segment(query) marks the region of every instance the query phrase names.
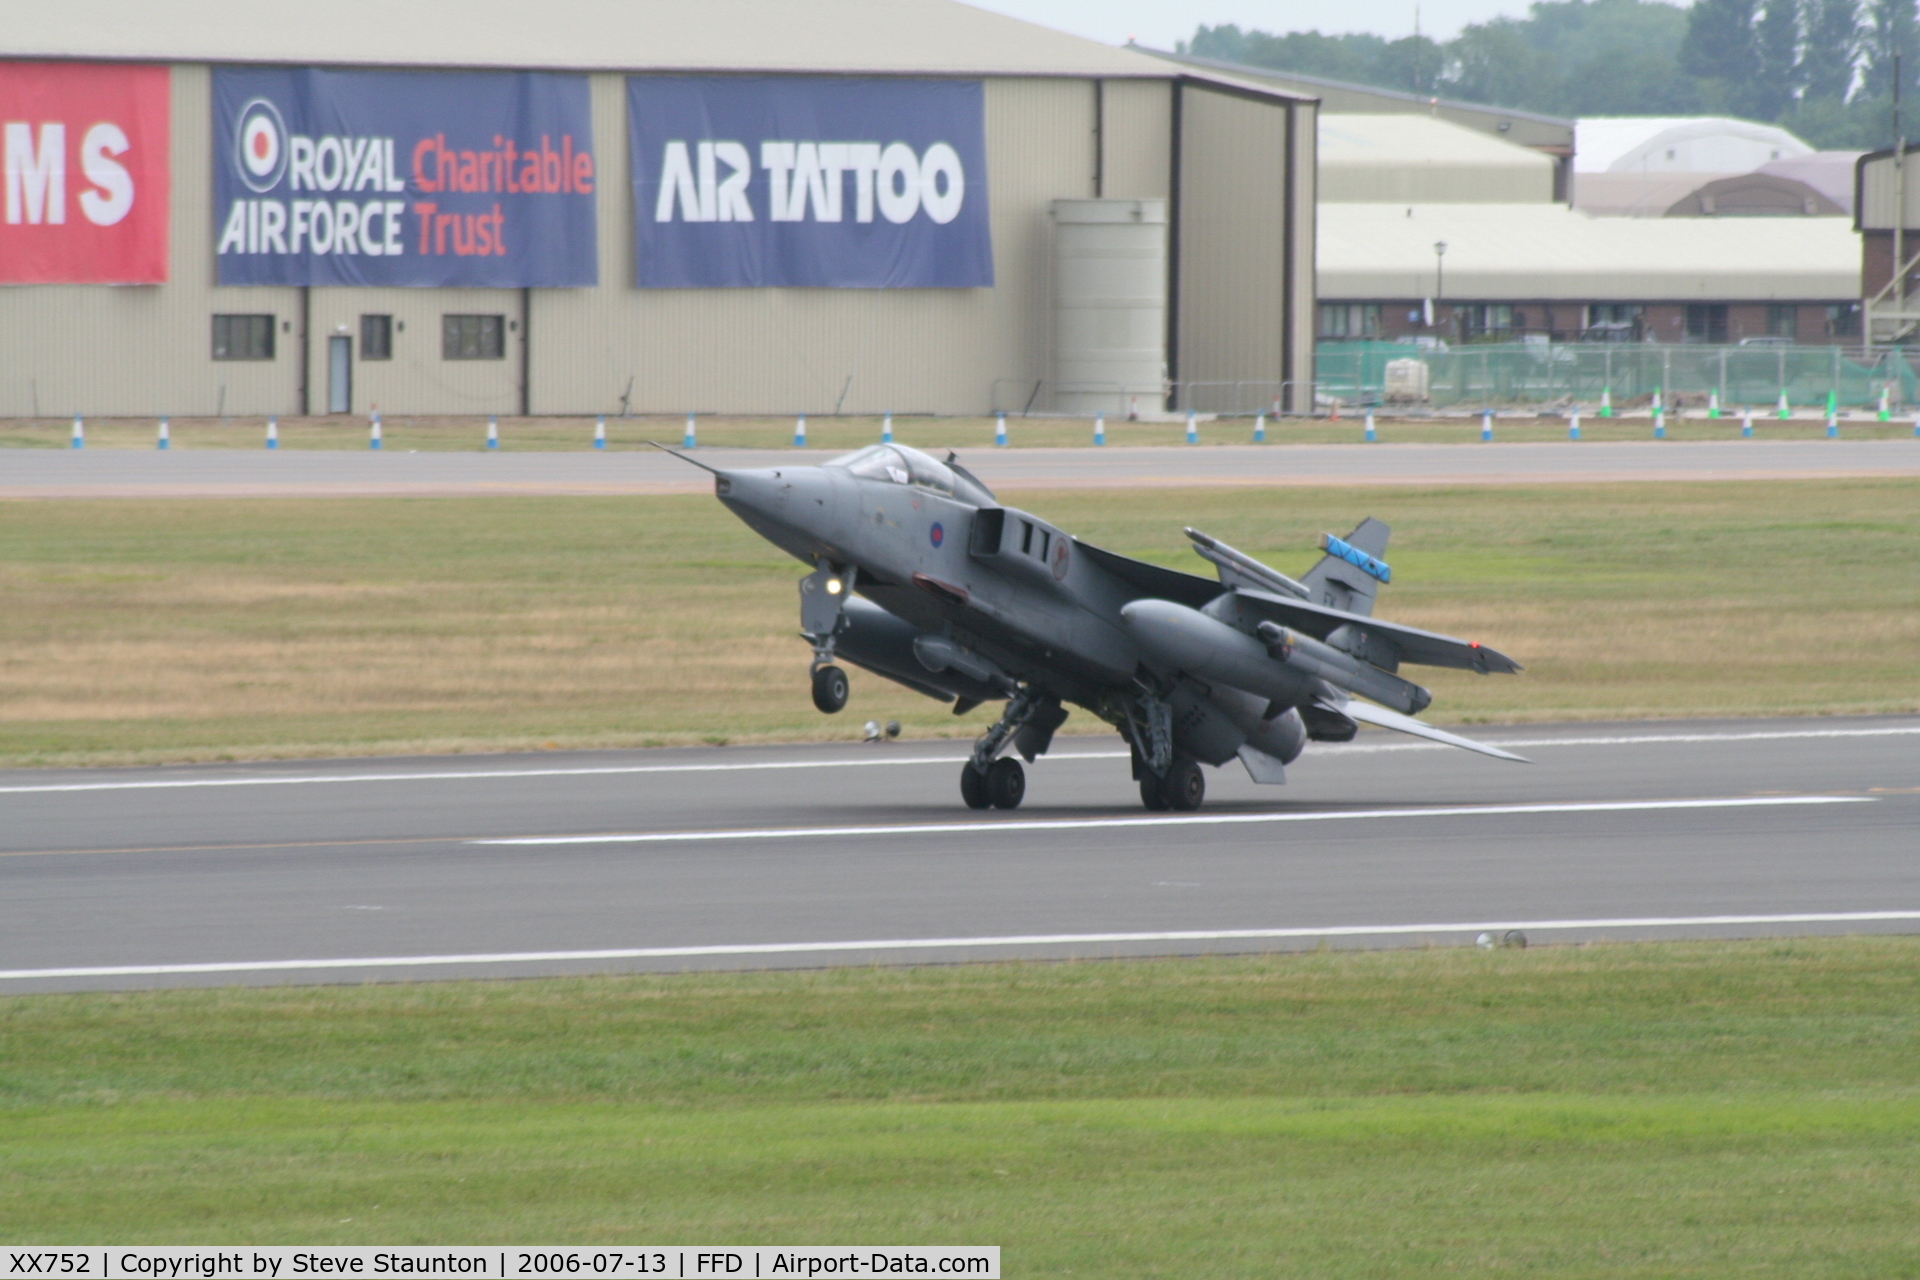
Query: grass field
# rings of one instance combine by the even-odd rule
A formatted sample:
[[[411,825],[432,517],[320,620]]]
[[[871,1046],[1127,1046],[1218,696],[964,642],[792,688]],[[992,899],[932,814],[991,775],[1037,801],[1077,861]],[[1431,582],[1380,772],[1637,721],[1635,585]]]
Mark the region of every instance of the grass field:
[[[1279,957],[0,998],[0,1240],[42,1242],[314,1243],[517,1242],[999,1243],[1009,1276],[1912,1276],[1920,1262],[1920,938],[1860,938],[1475,951],[1325,952]]]
[[[853,737],[868,717],[902,719],[910,736],[978,733],[991,707],[957,720],[934,702],[857,671],[849,711],[826,719],[810,707],[794,586],[802,572],[707,496],[676,497],[0,502],[0,763],[91,763]],[[1178,529],[1195,524],[1294,573],[1313,562],[1312,537],[1376,514],[1395,526],[1384,616],[1494,644],[1527,665],[1514,679],[1425,670],[1440,721],[1909,711],[1920,706],[1920,482],[1891,480],[1415,489],[1069,491],[1013,495],[1096,544],[1200,572]],[[1098,728],[1080,714],[1068,731]]]
[[[383,448],[392,451],[480,451],[485,444],[486,418],[388,417],[383,420]],[[594,418],[540,417],[499,419],[500,448],[507,451],[580,451],[592,448]],[[925,449],[985,449],[994,443],[993,418],[896,417],[896,440]],[[289,418],[277,424],[281,448],[306,450],[360,450],[368,447],[369,421],[365,416]],[[172,449],[260,449],[264,439],[264,418],[170,420]],[[698,441],[705,446],[791,448],[795,424],[793,418],[705,418],[698,421]],[[1381,443],[1465,443],[1479,440],[1479,419],[1459,415],[1443,418],[1378,417],[1376,435]],[[1267,443],[1360,443],[1364,422],[1350,413],[1340,419],[1272,419],[1267,422]],[[1011,446],[1090,446],[1092,420],[1008,417],[1008,435]],[[880,439],[879,418],[851,416],[809,418],[808,447],[824,454],[860,447]],[[641,450],[649,439],[675,445],[682,440],[685,417],[607,418],[608,449]],[[95,419],[85,425],[88,448],[153,449],[157,438],[156,419]],[[71,420],[0,420],[0,448],[69,449]],[[1184,423],[1106,423],[1109,446],[1184,446]],[[1494,432],[1499,441],[1565,442],[1568,424],[1559,417],[1497,419]],[[1582,417],[1582,442],[1651,439],[1652,425],[1648,417],[1605,419]],[[1726,440],[1739,438],[1739,418],[1707,418],[1668,419],[1668,440]],[[1755,418],[1755,439],[1814,440],[1824,437],[1824,419]],[[1841,420],[1840,431],[1848,439],[1913,438],[1910,418],[1881,423],[1867,412]],[[1199,424],[1201,445],[1251,443],[1253,419],[1229,418]]]

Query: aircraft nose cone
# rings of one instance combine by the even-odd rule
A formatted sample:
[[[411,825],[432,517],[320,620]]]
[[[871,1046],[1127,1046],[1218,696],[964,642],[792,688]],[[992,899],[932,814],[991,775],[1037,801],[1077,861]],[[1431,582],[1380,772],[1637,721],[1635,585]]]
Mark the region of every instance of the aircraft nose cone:
[[[834,542],[835,491],[832,479],[818,467],[800,466],[756,469],[728,470],[716,474],[715,487],[719,500],[755,530],[804,560],[829,552]]]

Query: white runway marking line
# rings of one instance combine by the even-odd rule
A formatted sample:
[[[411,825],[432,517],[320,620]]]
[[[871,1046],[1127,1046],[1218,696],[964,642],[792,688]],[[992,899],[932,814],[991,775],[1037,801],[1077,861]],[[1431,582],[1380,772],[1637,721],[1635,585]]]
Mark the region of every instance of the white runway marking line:
[[[0,980],[174,975],[707,957],[1174,942],[1243,941],[1465,933],[1512,930],[1627,929],[1760,925],[1920,922],[1920,911],[1882,911],[1736,915],[1315,926],[1285,928],[1124,932],[651,947],[586,950],[107,966],[0,970]]]
[[[1495,805],[1265,813],[1201,814],[1187,816],[1025,820],[789,828],[701,830],[583,835],[476,838],[465,842],[473,846],[554,846],[788,839],[897,835],[978,835],[1038,831],[1244,825],[1434,817],[1687,810],[1874,803],[1874,796],[1806,795],[1645,801],[1537,803]]]
[[[967,759],[965,755],[944,755],[813,760],[416,772],[165,779],[0,786],[0,794],[16,794],[305,785],[697,773],[891,766],[956,765]],[[1920,726],[1845,729],[1617,735],[1601,737],[1572,737],[1487,739],[1488,744],[1504,747],[1598,746],[1910,736],[1920,735]],[[1310,756],[1453,750],[1445,745],[1418,742],[1320,744]],[[1050,761],[1126,759],[1129,752],[1108,750],[1049,754]]]

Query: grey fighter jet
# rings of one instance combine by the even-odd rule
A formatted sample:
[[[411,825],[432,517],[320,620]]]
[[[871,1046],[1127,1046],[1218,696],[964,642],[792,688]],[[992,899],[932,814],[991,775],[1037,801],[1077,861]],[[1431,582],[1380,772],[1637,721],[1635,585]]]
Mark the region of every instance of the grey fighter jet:
[[[1488,647],[1373,618],[1376,590],[1390,579],[1387,525],[1369,518],[1344,537],[1323,536],[1321,560],[1298,581],[1195,529],[1185,530],[1197,553],[1217,567],[1217,581],[1122,556],[1081,541],[1039,517],[1003,504],[950,454],[945,463],[901,445],[875,445],[819,465],[723,470],[680,456],[714,473],[717,497],[755,531],[812,569],[799,583],[800,630],[812,647],[813,699],[821,712],[838,713],[849,699],[843,660],[966,712],[987,701],[1005,701],[1003,715],[978,739],[961,775],[961,794],[970,808],[1016,808],[1027,787],[1022,765],[1045,753],[1073,704],[1115,727],[1128,743],[1142,801],[1149,810],[1196,810],[1205,798],[1203,764],[1220,767],[1238,756],[1255,782],[1277,784],[1308,741],[1347,742],[1364,722],[1509,760],[1521,758],[1414,719],[1431,702],[1428,691],[1398,674],[1403,663],[1511,674],[1520,665]]]

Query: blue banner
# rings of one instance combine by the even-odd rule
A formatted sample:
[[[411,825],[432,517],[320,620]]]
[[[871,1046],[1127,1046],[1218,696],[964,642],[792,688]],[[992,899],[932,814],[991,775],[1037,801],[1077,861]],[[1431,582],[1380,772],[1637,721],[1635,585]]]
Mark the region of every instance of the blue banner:
[[[311,69],[216,69],[213,73],[215,228],[219,284],[517,287],[592,286],[598,281],[595,202],[599,179],[593,148],[587,77],[549,73],[334,71]]]
[[[629,139],[635,206],[636,284],[646,288],[733,287],[975,288],[993,285],[981,83],[976,81],[773,77],[633,77],[628,79]]]

